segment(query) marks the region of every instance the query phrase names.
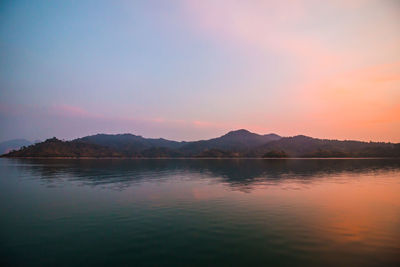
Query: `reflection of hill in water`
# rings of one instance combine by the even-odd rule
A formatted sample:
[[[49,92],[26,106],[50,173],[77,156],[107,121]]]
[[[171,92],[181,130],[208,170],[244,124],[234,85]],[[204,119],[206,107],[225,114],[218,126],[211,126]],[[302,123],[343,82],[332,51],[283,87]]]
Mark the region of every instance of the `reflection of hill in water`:
[[[374,171],[385,171],[400,169],[400,159],[319,159],[297,160],[293,159],[287,160],[281,159],[277,160],[231,159],[222,160],[214,159],[190,160],[169,160],[165,159],[135,160],[77,160],[67,159],[63,160],[49,159],[12,159],[18,166],[31,174],[48,182],[57,182],[57,179],[64,179],[70,181],[75,181],[94,186],[99,185],[118,184],[121,188],[136,183],[145,181],[164,180],[173,175],[181,176],[187,179],[202,176],[209,178],[214,177],[220,181],[236,187],[247,187],[257,182],[267,182],[275,183],[289,179],[298,179],[311,181],[319,177],[344,173],[362,173]]]

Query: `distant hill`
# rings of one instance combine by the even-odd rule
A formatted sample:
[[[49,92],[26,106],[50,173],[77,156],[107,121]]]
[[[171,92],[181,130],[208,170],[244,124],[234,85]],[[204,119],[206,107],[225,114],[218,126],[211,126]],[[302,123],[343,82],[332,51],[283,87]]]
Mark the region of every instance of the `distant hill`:
[[[292,137],[281,137],[275,134],[259,135],[242,129],[236,131],[232,131],[220,137],[211,139],[191,142],[180,142],[163,139],[146,138],[131,134],[119,134],[115,135],[105,134],[99,134],[76,139],[71,141],[62,141],[55,138],[49,139],[44,142],[38,143],[4,155],[6,157],[135,157],[157,158],[178,157],[217,158],[247,157],[268,158],[313,157],[400,157],[400,144],[376,142],[344,141],[320,139],[300,135]]]
[[[32,144],[30,141],[23,139],[15,139],[7,141],[4,142],[0,142],[0,155],[8,153],[13,150],[18,150],[22,147],[24,146],[28,146]]]

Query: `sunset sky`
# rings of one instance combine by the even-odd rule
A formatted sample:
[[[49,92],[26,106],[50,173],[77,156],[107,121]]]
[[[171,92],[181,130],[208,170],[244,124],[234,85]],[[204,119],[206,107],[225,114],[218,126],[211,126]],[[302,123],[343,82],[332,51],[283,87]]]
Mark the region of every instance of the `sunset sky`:
[[[151,137],[162,137],[177,140],[196,140],[219,136],[231,130],[243,128],[260,134],[275,133],[284,136],[302,134],[320,138],[347,139],[400,142],[400,0],[277,1],[244,0],[154,1],[6,1],[0,2],[0,141],[17,138],[44,139],[55,136],[68,139],[99,133],[131,133]]]

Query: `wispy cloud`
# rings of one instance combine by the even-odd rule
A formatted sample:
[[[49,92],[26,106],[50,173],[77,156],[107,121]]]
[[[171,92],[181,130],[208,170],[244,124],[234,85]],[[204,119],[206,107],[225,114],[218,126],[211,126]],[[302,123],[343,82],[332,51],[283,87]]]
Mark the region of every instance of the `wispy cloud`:
[[[63,104],[46,107],[19,105],[11,105],[1,104],[0,111],[1,124],[3,129],[1,138],[6,139],[13,138],[17,124],[18,132],[23,133],[22,137],[31,135],[34,133],[37,138],[45,139],[54,135],[61,138],[70,139],[98,133],[130,133],[142,135],[149,137],[161,137],[179,140],[191,140],[215,137],[216,135],[224,133],[227,129],[231,129],[231,125],[197,120],[186,120],[157,117],[141,117],[132,115],[114,116],[86,110],[82,107],[71,105]],[[186,136],[195,136],[190,139]]]

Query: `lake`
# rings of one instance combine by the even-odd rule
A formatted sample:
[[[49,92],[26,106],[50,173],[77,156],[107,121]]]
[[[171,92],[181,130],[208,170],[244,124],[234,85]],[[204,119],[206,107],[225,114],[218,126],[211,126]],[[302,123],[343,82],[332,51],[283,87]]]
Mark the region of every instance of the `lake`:
[[[400,266],[400,159],[282,159],[272,160],[250,159],[177,159],[105,160],[41,159],[0,159],[0,265],[6,266],[233,266],[277,265],[282,266]]]

